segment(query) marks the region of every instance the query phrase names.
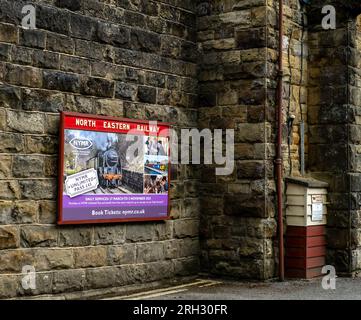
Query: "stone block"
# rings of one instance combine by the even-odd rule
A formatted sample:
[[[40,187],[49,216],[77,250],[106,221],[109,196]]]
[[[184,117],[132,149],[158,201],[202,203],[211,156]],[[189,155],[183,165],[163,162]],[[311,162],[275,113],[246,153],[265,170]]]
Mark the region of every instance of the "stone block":
[[[13,25],[5,24],[0,24],[0,41],[3,42],[13,43],[17,43],[18,39],[18,36],[17,27]]]
[[[264,142],[265,136],[266,135],[265,128],[263,123],[241,123],[237,125],[237,129],[235,133],[235,141],[238,142]]]
[[[222,214],[223,210],[223,197],[221,196],[211,196],[213,197],[202,196],[200,199],[200,205],[202,212],[204,212],[208,215],[218,215]]]
[[[69,13],[65,11],[43,5],[39,5],[36,9],[36,18],[37,16],[36,24],[37,28],[52,31],[52,32],[67,35],[69,34],[69,28],[70,20]]]
[[[33,111],[40,111],[56,113],[63,110],[63,107],[65,103],[65,99],[64,94],[60,93],[55,93],[44,90],[25,89],[23,92],[22,107],[24,110]]]
[[[63,8],[68,9],[72,11],[76,11],[80,10],[81,6],[81,0],[56,0],[55,5],[60,8]]]
[[[108,79],[117,80],[123,80],[125,77],[125,70],[123,66],[121,66],[105,62],[99,61],[92,61],[91,68],[91,75],[95,77],[100,77]]]
[[[241,162],[237,162],[237,178],[240,179],[260,179],[265,177],[265,172],[266,168],[265,167],[265,163],[262,161],[239,161]]]
[[[138,97],[139,101],[147,103],[152,103],[152,104],[156,103],[156,98],[157,94],[156,92],[156,88],[152,87],[143,86],[139,86],[138,89]]]
[[[0,224],[11,224],[11,214],[14,207],[14,203],[11,201],[0,201],[0,212],[2,213],[0,216]]]
[[[36,278],[36,289],[24,289],[21,284],[21,280],[23,276],[21,274],[19,277],[18,284],[19,282],[18,291],[18,295],[22,296],[26,296],[33,295],[31,296],[44,295],[50,295],[54,292],[52,291],[53,283],[53,273],[51,272],[38,272]],[[59,297],[54,297],[54,299],[62,299]]]
[[[177,240],[173,240],[165,242],[164,247],[165,245],[165,255],[167,259],[175,259],[185,257],[194,256],[198,256],[200,253],[200,249],[199,240],[197,239],[179,239]]]
[[[1,184],[0,185],[0,199],[5,200],[9,200],[20,199],[21,195],[21,192],[18,181],[14,180],[6,181],[3,180]]]
[[[114,82],[103,79],[91,77],[89,78],[84,78],[82,82],[81,91],[81,93],[88,95],[96,96],[101,97],[113,97],[114,89]]]
[[[147,85],[160,88],[164,88],[165,86],[165,75],[159,73],[155,73],[151,72],[153,73],[147,73],[146,76],[146,81],[145,81]]]
[[[262,259],[265,254],[264,249],[264,243],[268,240],[252,238],[246,237],[248,238],[242,238],[241,240],[242,246],[240,246],[238,252],[241,258],[247,258]]]
[[[184,258],[173,260],[174,272],[175,275],[180,276],[187,276],[194,275],[198,274],[198,273],[200,269],[200,261],[198,257],[191,257],[189,258]]]
[[[56,157],[45,157],[44,160],[44,175],[47,177],[57,177],[58,175],[58,158]]]
[[[16,297],[17,293],[17,285],[19,278],[15,275],[0,275],[0,298],[11,298]]]
[[[19,44],[26,47],[30,47],[34,48],[43,49],[45,48],[45,43],[46,35],[44,31],[40,30],[36,30],[20,29],[19,36]]]
[[[68,92],[79,92],[80,90],[80,79],[78,75],[73,74],[69,74],[61,72],[53,71],[44,71],[43,74],[43,78],[44,88],[52,90],[56,90]]]
[[[58,69],[59,67],[59,54],[51,52],[35,50],[33,56],[33,65],[40,68],[47,69]]]
[[[68,269],[73,268],[74,264],[74,260],[73,253],[72,249],[59,249],[39,249],[34,252],[35,262],[35,266],[36,270],[47,270],[64,269]]]
[[[172,202],[171,200],[170,211],[170,217],[173,219],[178,219],[180,217],[182,209],[181,201],[177,200],[173,200]]]
[[[137,87],[134,85],[133,85],[126,83],[118,82],[116,83],[115,92],[115,98],[129,100],[135,100],[135,98],[137,94]]]
[[[15,157],[14,155],[13,166],[13,176],[16,177],[24,178],[35,177],[42,177],[43,173],[44,165],[44,161],[43,157],[37,156],[28,156],[16,155]]]
[[[85,270],[62,270],[54,273],[53,282],[53,293],[60,293],[65,292],[80,291],[84,289],[86,284],[86,275]]]
[[[25,248],[34,247],[55,247],[57,244],[57,230],[55,227],[47,226],[39,226],[34,225],[30,226],[21,226],[21,246]]]
[[[198,195],[198,181],[194,180],[188,180],[184,182],[185,192],[185,196],[188,197],[197,197]]]
[[[164,259],[164,244],[161,242],[151,242],[147,243],[137,244],[137,249],[136,262],[139,263],[144,263],[156,261],[160,261]]]
[[[44,116],[39,113],[27,113],[9,110],[7,112],[7,126],[10,130],[25,133],[44,133]]]
[[[55,201],[51,201],[46,200],[42,201],[39,201],[39,212],[38,217],[40,225],[41,224],[54,224],[56,221],[56,219],[57,205]],[[59,237],[59,242],[61,241],[61,237]]]
[[[118,275],[118,269],[115,267],[108,267],[104,268],[97,268],[87,269],[86,272],[86,284],[88,288],[92,289],[105,288],[109,288],[117,286],[119,282]]]
[[[143,225],[137,224],[127,224],[126,227],[126,240],[132,242],[136,242],[149,241],[153,240],[154,236],[154,228],[155,228],[153,223],[148,223],[146,224],[141,224]]]
[[[97,104],[97,100],[96,100],[92,97],[85,96],[81,95],[74,95],[76,96],[71,95],[67,95],[66,98],[66,103],[65,110],[68,111],[87,113],[96,113]]]
[[[136,269],[131,271],[135,272],[134,273],[135,279],[140,279],[141,283],[155,281],[163,279],[167,279],[173,277],[173,269],[172,262],[170,261],[157,261],[159,262],[154,262],[143,264],[138,264]]]
[[[1,84],[0,87],[0,105],[1,107],[17,109],[21,106],[22,100],[22,92],[21,88],[16,87],[5,84]]]
[[[131,32],[131,39],[130,44],[132,49],[135,50],[141,50],[139,51],[158,53],[160,49],[161,42],[160,40],[160,36],[157,34],[148,32],[141,30],[132,29]]]
[[[125,242],[125,227],[122,225],[111,226],[107,225],[108,226],[96,226],[94,229],[94,245],[104,245],[115,244],[113,245],[121,244]]]
[[[0,226],[0,249],[8,249],[15,248],[19,247],[19,237],[20,239],[19,232],[19,228],[12,226]]]
[[[51,154],[57,154],[58,152],[58,140],[56,137],[48,136],[26,136],[25,139],[26,151],[29,153]]]
[[[75,45],[75,55],[77,56],[95,59],[98,60],[104,60],[107,62],[113,62],[114,60],[114,49],[110,47],[106,47],[104,50],[104,45],[95,42],[82,40],[80,39],[74,39]]]
[[[98,22],[96,34],[99,41],[105,43],[120,47],[128,47],[129,42],[130,38],[130,33],[129,29],[121,26],[109,23],[99,22]]]
[[[58,114],[49,114],[45,116],[46,121],[44,127],[45,133],[47,133],[53,135],[58,135],[59,131],[59,126],[60,128],[59,121],[60,123],[60,118]]]
[[[42,81],[43,81],[40,69],[35,68],[31,67],[16,65],[8,65],[7,67],[6,76],[6,80],[10,83],[17,85],[31,87],[41,87],[42,85]]]
[[[13,46],[11,50],[11,57],[12,63],[22,65],[30,65],[32,64],[34,51],[35,50],[24,47],[21,47]]]
[[[57,186],[55,180],[21,180],[19,182],[21,190],[22,197],[23,199],[40,200],[52,200],[56,198],[56,192]]]
[[[169,239],[173,237],[173,221],[163,221],[165,222],[160,222],[154,225],[154,240],[160,240],[160,241]]]
[[[59,246],[62,247],[75,247],[88,246],[92,244],[92,233],[93,233],[92,229],[87,227],[83,228],[68,227],[64,227],[59,230]],[[55,215],[55,211],[53,214]]]
[[[20,152],[22,151],[24,147],[23,142],[24,144],[22,135],[19,134],[11,133],[0,132],[0,152],[6,153],[9,152]]]
[[[78,268],[95,267],[102,266],[106,265],[107,256],[107,252],[106,247],[104,247],[98,246],[100,247],[96,247],[76,248],[74,249],[75,267]]]
[[[123,102],[118,100],[108,99],[99,99],[98,102],[100,106],[100,114],[117,117],[122,117],[124,114]]]
[[[66,55],[62,55],[60,58],[60,68],[62,71],[80,74],[84,74],[89,75],[90,73],[90,64],[89,60],[71,56]]]
[[[266,47],[266,39],[267,35],[265,26],[260,28],[256,28],[252,29],[247,28],[245,29],[240,29],[236,30],[236,46],[238,49],[242,49],[261,48]]]
[[[11,206],[11,210],[9,207],[9,212],[4,212],[4,216],[3,217],[6,223],[9,224],[18,224],[35,223],[37,220],[38,208],[39,208],[38,204],[34,201],[17,201]]]
[[[97,19],[91,17],[74,14],[70,14],[70,33],[72,37],[77,38],[88,40],[94,40],[97,28],[98,23]]]
[[[18,273],[22,272],[23,265],[24,266],[29,265],[33,265],[34,263],[34,258],[33,254],[34,253],[29,250],[25,249],[18,249],[14,250],[7,250],[2,252],[0,259],[0,271],[3,272],[10,273],[14,273],[14,272]]]
[[[51,51],[65,53],[69,54],[73,54],[75,50],[75,45],[73,39],[62,35],[52,33],[48,33],[47,36],[47,40],[46,45],[47,43],[47,49]]]
[[[120,246],[108,246],[107,253],[107,264],[110,265],[114,265],[131,264],[135,263],[136,259],[136,245],[134,244],[124,244]]]
[[[9,61],[10,58],[11,46],[10,44],[2,43],[0,45],[0,61]]]
[[[256,217],[266,217],[267,213],[265,209],[265,200],[264,195],[242,194],[244,195],[225,195],[224,202],[224,214],[228,215]]]
[[[9,155],[0,155],[0,179],[8,178],[12,176],[12,157]]]
[[[190,219],[184,219],[180,220],[175,220],[174,223],[174,236],[175,238],[196,237],[198,234],[199,222],[198,220]]]

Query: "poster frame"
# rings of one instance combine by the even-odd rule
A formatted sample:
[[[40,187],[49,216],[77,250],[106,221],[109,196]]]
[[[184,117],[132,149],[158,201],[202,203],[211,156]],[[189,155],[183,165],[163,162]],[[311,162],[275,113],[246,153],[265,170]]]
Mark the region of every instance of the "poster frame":
[[[170,198],[171,178],[171,153],[170,142],[168,148],[168,195],[167,215],[163,217],[125,218],[116,218],[112,219],[104,218],[88,220],[89,219],[79,220],[74,220],[68,221],[63,219],[63,187],[64,165],[64,147],[65,139],[64,137],[66,128],[65,127],[65,117],[75,117],[88,118],[100,120],[107,120],[132,123],[148,125],[153,120],[143,120],[123,118],[103,115],[86,114],[75,112],[68,112],[62,111],[60,114],[59,148],[58,173],[58,196],[57,207],[58,211],[57,220],[57,225],[69,225],[92,224],[104,224],[134,222],[161,221],[165,221],[170,219],[170,204],[171,196]],[[170,123],[157,121],[157,125],[165,126],[171,129],[173,125]],[[97,132],[111,132],[108,130],[93,130]],[[170,135],[168,131],[168,137],[170,140]]]

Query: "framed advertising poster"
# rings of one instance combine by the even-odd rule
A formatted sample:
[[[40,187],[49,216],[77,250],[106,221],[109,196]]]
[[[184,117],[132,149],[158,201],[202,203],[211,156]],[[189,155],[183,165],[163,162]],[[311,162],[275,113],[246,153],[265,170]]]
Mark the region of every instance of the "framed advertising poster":
[[[157,220],[166,220],[169,216],[170,155],[169,136],[169,124],[154,122],[133,120],[66,112],[62,112],[61,117],[59,175],[58,224],[78,224]]]

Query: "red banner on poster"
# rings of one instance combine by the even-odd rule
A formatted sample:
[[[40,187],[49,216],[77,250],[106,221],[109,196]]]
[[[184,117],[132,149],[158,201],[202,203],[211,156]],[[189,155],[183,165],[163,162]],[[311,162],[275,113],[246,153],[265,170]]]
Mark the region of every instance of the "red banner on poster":
[[[133,134],[146,135],[169,136],[169,126],[160,124],[157,122],[142,122],[134,121],[127,119],[121,119],[117,120],[113,118],[97,118],[86,116],[69,116],[71,115],[65,117],[64,128],[69,129],[74,129],[94,131],[114,132],[127,134],[130,130]]]

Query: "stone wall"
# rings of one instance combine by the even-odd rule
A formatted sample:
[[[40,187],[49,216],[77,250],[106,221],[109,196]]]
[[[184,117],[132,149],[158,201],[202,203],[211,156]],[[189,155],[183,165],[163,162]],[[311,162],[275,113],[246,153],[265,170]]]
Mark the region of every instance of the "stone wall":
[[[235,151],[236,167],[232,176],[224,178],[212,175],[213,168],[203,168],[206,174],[202,175],[202,187],[203,191],[201,224],[202,266],[212,273],[250,278],[268,279],[276,276],[278,244],[275,240],[277,226],[275,218],[276,207],[274,166],[276,133],[276,105],[278,42],[278,1],[237,1],[202,1],[198,7],[198,39],[203,55],[199,80],[200,127],[235,129]],[[284,175],[300,175],[299,142],[299,124],[302,120],[307,123],[306,87],[307,81],[307,31],[303,26],[301,8],[298,0],[284,2],[285,47],[283,53],[284,67],[283,107],[284,111],[283,161]],[[287,118],[291,115],[295,115],[294,125],[288,138]],[[208,193],[213,194],[211,201]]]
[[[273,271],[277,261],[277,242],[274,238],[276,223],[274,218],[275,204],[273,163],[277,128],[275,115],[276,107],[278,28],[278,1],[272,0],[246,1],[224,1],[200,1],[198,8],[198,40],[202,53],[199,80],[199,126],[205,128],[234,128],[236,165],[233,175],[229,177],[216,177],[212,167],[204,167],[202,175],[201,228],[202,265],[206,270],[218,274],[265,279],[276,275]],[[303,7],[298,0],[285,0],[284,4],[283,101],[283,143],[282,148],[284,175],[300,176],[300,121],[305,122],[305,163],[306,175],[329,182],[329,210],[327,232],[327,263],[334,265],[338,274],[359,274],[361,266],[360,233],[360,91],[360,23],[361,3],[356,0],[315,0]],[[327,3],[336,7],[337,30],[325,30],[320,26],[323,18],[322,9]],[[294,124],[288,140],[287,119],[291,114],[295,115]]]
[[[284,9],[284,50],[283,54],[284,76],[283,99],[284,117],[284,149],[283,156],[284,174],[290,176],[301,176],[301,134],[300,123],[304,123],[305,134],[304,138],[305,158],[304,169],[307,169],[308,159],[308,129],[307,106],[308,60],[308,31],[307,24],[308,20],[307,13],[307,7],[301,4],[299,0],[290,0],[285,2]],[[291,116],[295,116],[292,128],[287,127],[287,121]],[[279,10],[278,6],[274,9]]]
[[[143,191],[143,174],[141,173],[131,171],[123,169],[122,172],[122,183],[128,187],[129,187],[137,193],[142,193]]]
[[[194,5],[192,0],[167,0],[155,1],[133,0],[44,0],[30,1],[36,6],[37,30],[26,30],[20,27],[22,6],[29,1],[0,0],[0,239],[0,298],[27,295],[54,294],[148,282],[180,275],[190,275],[198,272],[199,260],[198,230],[199,210],[197,193],[193,190],[198,178],[191,167],[177,166],[172,167],[171,202],[171,220],[164,222],[115,224],[111,225],[56,226],[58,132],[59,110],[173,122],[178,127],[196,126],[196,96],[197,92],[196,63],[197,54]],[[21,286],[21,270],[24,265],[34,265],[37,272],[37,290],[24,291]]]
[[[361,272],[361,217],[359,212],[360,206],[360,201],[359,203],[361,188],[361,168],[360,164],[361,144],[361,123],[360,119],[361,111],[361,80],[360,76],[361,62],[361,16],[359,15],[357,20],[353,23],[353,29],[356,34],[353,38],[354,40],[354,47],[352,51],[351,70],[355,71],[350,78],[350,88],[352,100],[352,104],[354,107],[356,116],[353,124],[350,128],[350,138],[352,142],[352,146],[350,150],[353,154],[353,161],[352,172],[350,175],[350,179],[352,182],[352,189],[351,189],[354,206],[351,213],[351,230],[352,240],[351,244],[352,248],[351,255],[351,269],[356,275],[360,276]]]
[[[201,229],[202,267],[209,272],[220,275],[245,278],[267,279],[274,276],[274,251],[272,239],[276,233],[273,174],[274,140],[271,124],[274,120],[275,102],[275,63],[277,58],[275,36],[268,26],[269,21],[276,23],[274,13],[267,5],[265,1],[201,1],[198,7],[198,41],[203,55],[200,63],[199,88],[199,124],[201,128],[212,128],[235,129],[235,168],[233,174],[227,177],[215,176],[213,166],[203,167],[201,182]]]
[[[318,19],[312,14],[312,10],[318,10],[324,3],[316,2],[310,10],[310,17],[315,17],[310,20],[310,66],[309,73],[310,85],[308,98],[309,106],[310,139],[309,152],[309,168],[314,175],[330,183],[328,227],[327,233],[328,255],[328,263],[334,265],[338,273],[351,274],[360,271],[360,236],[359,197],[360,185],[359,146],[360,139],[359,122],[360,91],[359,78],[360,55],[359,35],[360,29],[356,18],[361,9],[359,2],[355,1],[342,2],[334,0],[331,4],[336,5],[337,15],[337,30],[324,30],[320,29]]]
[[[63,294],[85,290],[115,287],[195,274],[200,270],[217,275],[264,280],[277,276],[277,232],[274,164],[277,126],[276,105],[278,42],[278,0],[33,0],[37,14],[37,31],[20,28],[22,1],[0,0],[0,297],[49,294]],[[305,121],[306,174],[330,183],[328,230],[328,263],[336,265],[336,271],[350,274],[361,269],[360,210],[360,70],[361,28],[355,17],[361,10],[357,0],[327,2],[337,5],[337,30],[320,29],[324,1],[316,0],[309,6],[302,8],[298,0],[284,0],[284,26],[283,143],[282,147],[284,175],[300,176],[300,122]],[[61,110],[172,122],[177,130],[185,128],[235,129],[235,170],[230,176],[215,176],[215,166],[173,165],[171,169],[171,219],[165,222],[135,223],[104,225],[56,226],[58,132],[59,114]],[[38,272],[36,291],[24,291],[21,286],[21,267],[33,264]],[[296,118],[288,140],[287,118],[293,114]]]

